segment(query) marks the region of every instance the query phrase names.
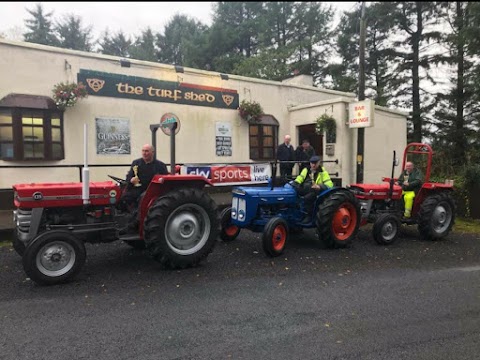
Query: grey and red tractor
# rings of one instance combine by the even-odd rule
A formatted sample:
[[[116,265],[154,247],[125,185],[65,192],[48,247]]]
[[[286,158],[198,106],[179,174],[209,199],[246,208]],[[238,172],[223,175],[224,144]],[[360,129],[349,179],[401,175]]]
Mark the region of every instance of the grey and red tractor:
[[[454,187],[451,183],[430,182],[433,152],[431,145],[420,143],[411,143],[406,146],[403,156],[402,170],[405,169],[406,162],[414,160],[416,167],[420,168],[425,177],[422,185],[414,199],[411,218],[403,218],[404,204],[402,187],[396,183],[398,179],[394,177],[394,170],[398,162],[394,152],[391,177],[384,177],[381,184],[352,184],[349,188],[359,200],[362,214],[361,226],[373,222],[373,237],[380,244],[387,245],[392,243],[397,239],[401,224],[416,225],[422,238],[430,240],[436,240],[446,237],[451,230],[455,219],[455,204],[453,196]]]
[[[134,234],[120,235],[121,231],[132,217],[131,213],[120,210],[118,206],[122,193],[127,187],[124,179],[109,175],[116,182],[90,182],[85,177],[83,182],[13,184],[15,209],[14,213],[15,231],[14,248],[22,257],[23,266],[26,273],[36,284],[55,284],[69,280],[79,273],[85,263],[86,253],[85,243],[111,242],[121,240],[136,248],[146,248],[151,256],[167,268],[183,268],[197,265],[210,254],[218,238],[219,224],[217,205],[207,193],[202,189],[212,183],[201,175],[177,175],[174,157],[174,134],[171,138],[173,152],[171,164],[172,172],[168,175],[155,175],[145,192],[140,197],[137,216],[139,220],[138,232]],[[153,139],[156,129],[160,126],[155,125],[151,127]]]

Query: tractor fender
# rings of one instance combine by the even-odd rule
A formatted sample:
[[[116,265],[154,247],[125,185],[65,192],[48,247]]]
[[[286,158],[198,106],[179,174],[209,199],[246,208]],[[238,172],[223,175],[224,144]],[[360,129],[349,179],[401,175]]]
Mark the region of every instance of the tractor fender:
[[[354,194],[348,189],[341,187],[334,187],[325,190],[321,192],[320,193],[317,197],[316,201],[315,202],[315,209],[318,209],[319,204],[321,203],[330,196],[335,193],[337,193],[341,192],[349,194],[350,196]]]

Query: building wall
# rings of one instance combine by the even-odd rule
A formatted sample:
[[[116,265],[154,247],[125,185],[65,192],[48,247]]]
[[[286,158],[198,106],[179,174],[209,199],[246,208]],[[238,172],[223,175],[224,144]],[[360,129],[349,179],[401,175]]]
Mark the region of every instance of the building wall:
[[[407,144],[407,127],[405,119],[405,115],[386,110],[376,105],[375,110],[375,115],[374,126],[365,129],[365,152],[364,175],[364,183],[377,183],[381,182],[382,177],[390,177],[392,169],[393,151],[396,150],[396,157],[399,159],[400,165],[395,168],[395,175],[399,176],[401,172],[400,168],[404,150]]]
[[[223,80],[218,73],[185,68],[183,73],[176,73],[174,66],[134,60],[130,60],[131,68],[120,67],[120,58],[111,56],[69,50],[28,43],[0,40],[0,99],[11,93],[52,96],[52,87],[59,82],[76,81],[78,72],[82,69],[175,82],[181,82],[237,90],[240,102],[244,99],[258,101],[262,106],[265,113],[273,115],[279,122],[279,143],[287,133],[295,134],[296,126],[313,122],[322,112],[331,111],[339,120],[334,158],[339,158],[339,164],[328,166],[329,171],[338,171],[344,182],[353,182],[355,171],[356,131],[349,130],[345,123],[347,116],[345,108],[349,101],[354,101],[355,94],[332,91],[301,84],[275,82],[230,75],[228,80]],[[65,159],[61,161],[26,162],[0,161],[0,166],[49,165],[62,165],[83,164],[83,131],[84,123],[88,124],[88,154],[89,164],[125,164],[125,167],[104,168],[90,167],[91,181],[104,181],[108,173],[123,178],[132,160],[140,156],[142,144],[151,142],[150,124],[158,124],[162,115],[171,111],[180,119],[181,127],[176,137],[176,162],[181,163],[217,163],[250,162],[249,155],[248,124],[240,118],[236,110],[228,109],[89,95],[86,99],[79,100],[75,107],[66,109],[64,116],[64,139]],[[406,138],[406,117],[381,110],[376,121],[376,128],[366,130],[366,158],[373,156],[366,163],[366,173],[372,171],[373,177],[387,173],[389,157],[383,160],[382,152],[392,144],[400,149]],[[131,155],[96,155],[95,117],[125,118],[130,120]],[[0,181],[0,189],[10,188],[13,183],[32,182],[79,181],[79,172],[77,168],[35,169],[4,169]],[[231,123],[232,130],[232,143],[233,157],[218,157],[215,153],[215,122]],[[157,157],[166,163],[170,163],[170,138],[159,130],[157,134]],[[390,125],[402,130],[392,131]],[[383,131],[388,131],[390,135],[384,136]]]

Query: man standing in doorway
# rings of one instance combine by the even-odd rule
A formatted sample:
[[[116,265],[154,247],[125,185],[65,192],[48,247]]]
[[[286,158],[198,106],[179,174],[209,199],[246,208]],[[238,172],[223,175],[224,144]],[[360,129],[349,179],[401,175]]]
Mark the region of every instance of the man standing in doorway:
[[[305,139],[302,141],[302,145],[298,146],[298,147],[295,152],[295,160],[300,162],[299,163],[299,173],[301,173],[304,168],[308,168],[309,166],[309,161],[311,157],[315,155],[315,151],[314,149],[310,144],[309,140]]]
[[[294,149],[290,142],[291,142],[291,135],[285,135],[284,139],[284,143],[280,144],[277,149],[277,161],[295,161],[295,154]],[[280,173],[281,177],[292,177],[292,170],[295,163],[280,163]]]

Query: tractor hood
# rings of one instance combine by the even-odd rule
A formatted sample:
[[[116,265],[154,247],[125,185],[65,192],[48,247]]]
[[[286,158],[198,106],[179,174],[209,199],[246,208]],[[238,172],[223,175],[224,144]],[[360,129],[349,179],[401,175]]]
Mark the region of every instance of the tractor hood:
[[[27,208],[54,207],[62,207],[83,206],[82,193],[82,183],[78,182],[70,182],[68,183],[41,183],[19,184],[13,185],[14,195],[14,202],[16,207]],[[102,205],[115,204],[121,197],[120,187],[111,181],[104,182],[89,182],[90,202],[93,205]]]
[[[382,184],[353,184],[349,187],[351,191],[353,191],[357,198],[362,199],[386,199],[389,195],[390,187],[390,183],[384,183]],[[396,200],[401,198],[402,194],[402,188],[398,185],[393,185],[392,199]]]
[[[283,197],[290,197],[296,198],[296,190],[288,184],[284,187],[274,187],[273,190],[270,186],[266,187],[237,187],[232,190],[232,193],[235,195],[254,197],[270,198]]]

